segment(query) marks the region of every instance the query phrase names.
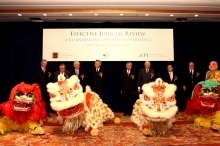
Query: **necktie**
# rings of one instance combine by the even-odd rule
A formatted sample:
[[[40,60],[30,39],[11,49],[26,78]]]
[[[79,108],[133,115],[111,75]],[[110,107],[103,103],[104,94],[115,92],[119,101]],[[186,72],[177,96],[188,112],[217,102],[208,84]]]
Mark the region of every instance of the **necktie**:
[[[149,69],[147,69],[146,71],[148,74],[149,70]]]
[[[79,73],[77,69],[75,72],[78,77]]]
[[[194,71],[190,70],[190,74],[192,79],[193,79],[193,72]],[[193,85],[193,80],[192,83]]]
[[[127,73],[128,77],[130,73],[128,69]]]
[[[45,74],[46,69],[44,68],[42,69]]]
[[[172,80],[172,76],[171,72],[169,72],[170,78],[171,82]]]

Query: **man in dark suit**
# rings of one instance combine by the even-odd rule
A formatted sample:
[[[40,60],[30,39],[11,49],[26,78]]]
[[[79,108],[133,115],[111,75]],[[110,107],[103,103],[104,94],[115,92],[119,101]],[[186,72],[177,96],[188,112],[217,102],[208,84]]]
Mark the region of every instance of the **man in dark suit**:
[[[146,61],[144,65],[145,65],[145,68],[140,69],[138,76],[138,91],[140,94],[141,90],[142,85],[150,82],[155,81],[155,73],[154,69],[152,69],[150,68],[151,64],[149,61]]]
[[[177,79],[177,75],[174,71],[173,73],[173,66],[172,65],[168,65],[167,68],[167,72],[164,73],[162,78],[164,82],[166,82],[170,84],[174,84],[177,85],[178,77]]]
[[[121,72],[120,79],[120,85],[123,101],[123,112],[124,112],[123,116],[127,116],[126,115],[130,116],[133,108],[131,107],[133,106],[132,103],[132,98],[134,94],[136,89],[135,73],[136,72],[132,70],[132,64],[131,62],[127,62],[126,65],[126,70],[122,70]]]
[[[45,59],[41,61],[41,67],[36,70],[35,77],[35,84],[36,82],[39,86],[41,91],[42,100],[45,102],[46,106],[47,116],[50,116],[49,113],[50,112],[52,111],[50,107],[50,100],[47,90],[46,85],[50,82],[50,78],[51,74],[49,71],[49,69],[47,67],[47,62]]]
[[[73,64],[74,69],[69,71],[69,77],[71,77],[73,75],[77,75],[80,81],[80,83],[83,88],[83,93],[85,91],[86,83],[86,75],[84,74],[86,74],[84,70],[80,68],[80,62],[78,61],[74,61]]]
[[[177,88],[176,92],[175,92],[177,103],[177,105],[179,109],[180,110],[182,111],[183,110],[182,106],[183,108],[183,103],[184,103],[182,98],[182,94],[180,92],[179,87],[178,89],[179,85],[179,80],[177,75],[176,72],[173,71],[173,67],[170,63],[167,67],[167,72],[164,73],[162,77],[163,81],[170,84],[175,84]]]
[[[66,79],[68,79],[69,73],[69,71],[64,68],[66,67],[64,63],[61,63],[59,66],[59,71],[56,71],[54,74],[54,82],[57,82],[58,80],[58,75],[64,75],[62,76],[66,77]]]
[[[185,93],[186,102],[190,97],[191,99],[191,95],[194,88],[197,83],[202,80],[200,75],[200,71],[199,73],[198,71],[194,69],[194,63],[192,62],[189,63],[189,67],[185,72],[184,70],[183,81],[183,90]]]
[[[101,62],[100,60],[96,60],[94,66],[96,67],[92,69],[91,72],[91,84],[92,90],[98,94],[103,100],[104,98],[104,82],[105,70],[100,67],[101,66]]]

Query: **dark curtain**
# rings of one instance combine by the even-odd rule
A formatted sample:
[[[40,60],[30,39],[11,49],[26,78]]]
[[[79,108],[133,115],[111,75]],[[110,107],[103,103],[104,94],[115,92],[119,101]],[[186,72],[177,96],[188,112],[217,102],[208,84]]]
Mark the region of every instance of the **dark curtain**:
[[[205,23],[201,22],[193,23],[180,23],[176,22],[172,23],[151,23],[147,22],[133,23],[111,23],[105,22],[107,23],[0,23],[0,58],[1,62],[0,81],[0,103],[7,101],[9,97],[11,89],[17,84],[23,81],[32,84],[34,81],[34,75],[36,68],[40,67],[40,62],[42,58],[42,36],[43,28],[174,28],[174,57],[175,61],[171,62],[153,61],[152,66],[156,72],[156,76],[159,77],[166,71],[167,64],[173,64],[175,72],[177,72],[180,79],[183,69],[187,69],[189,61],[195,61],[195,67],[201,71],[203,77],[205,78],[205,73],[208,69],[208,65],[211,60],[215,60],[220,62],[219,51],[220,47],[219,43],[220,39],[220,23]],[[102,62],[102,66],[106,71],[106,85],[105,102],[115,111],[122,111],[122,106],[119,85],[120,70],[125,69],[125,61],[121,62],[111,61]],[[85,70],[88,76],[87,83],[89,84],[90,80],[89,76],[90,70],[93,66],[94,62],[81,62],[81,68]],[[133,62],[133,69],[138,73],[139,69],[143,67],[146,60]],[[58,69],[58,65],[62,62],[48,62],[48,66],[53,74]],[[73,69],[73,62],[63,62],[67,65],[67,69]],[[135,98],[138,98],[137,93]],[[181,89],[181,86],[177,87]]]

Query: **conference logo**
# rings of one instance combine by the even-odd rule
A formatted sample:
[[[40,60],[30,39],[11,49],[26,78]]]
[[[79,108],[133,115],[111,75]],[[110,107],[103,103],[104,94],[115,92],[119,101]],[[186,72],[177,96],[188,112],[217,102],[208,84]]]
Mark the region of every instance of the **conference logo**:
[[[143,53],[138,55],[140,56],[138,57],[149,57],[148,54],[149,53]]]
[[[108,51],[107,53],[103,53],[103,57],[109,57],[110,55],[110,53]]]
[[[54,52],[53,51],[52,56],[53,59],[57,59],[59,57],[59,53],[58,52]]]

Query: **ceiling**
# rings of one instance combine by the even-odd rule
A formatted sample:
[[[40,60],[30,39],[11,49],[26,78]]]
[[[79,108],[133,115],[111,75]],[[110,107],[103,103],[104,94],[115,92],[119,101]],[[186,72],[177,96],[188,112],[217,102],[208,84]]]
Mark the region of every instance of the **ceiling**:
[[[0,22],[97,22],[95,23],[102,22],[220,22],[220,0],[119,0],[54,0],[0,0]],[[197,13],[197,17],[193,16]],[[19,13],[22,16],[18,16]],[[48,14],[45,16],[42,14]],[[169,16],[172,14],[174,16]],[[72,14],[71,16],[68,14]]]

